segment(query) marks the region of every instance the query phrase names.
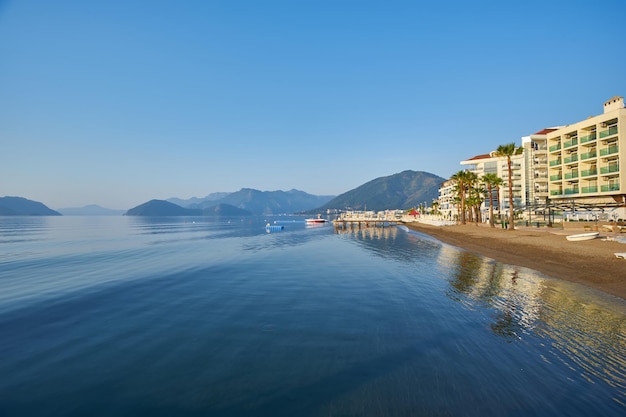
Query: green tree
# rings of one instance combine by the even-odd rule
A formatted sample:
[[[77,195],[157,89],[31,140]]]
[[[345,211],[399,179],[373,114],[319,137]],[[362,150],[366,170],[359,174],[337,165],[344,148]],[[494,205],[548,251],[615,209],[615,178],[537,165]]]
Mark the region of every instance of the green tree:
[[[433,200],[432,205],[431,204],[432,210],[434,215],[438,215],[439,213],[439,202],[437,200]]]
[[[462,170],[452,175],[451,180],[455,181],[455,191],[459,199],[460,204],[459,215],[461,224],[466,224],[467,215],[467,201],[470,189],[475,185],[478,178],[477,174],[470,171]]]
[[[508,175],[509,206],[509,220],[508,229],[513,231],[514,227],[514,208],[513,201],[512,184],[513,180],[512,175],[512,165],[511,160],[512,156],[518,155],[523,152],[523,147],[516,147],[514,143],[504,145],[500,145],[495,152],[493,156],[500,157],[506,157],[507,161]]]
[[[455,185],[454,190],[460,204],[458,210],[459,216],[459,220],[461,224],[466,224],[465,210],[466,196],[466,192],[468,177],[468,171],[461,170],[457,172],[451,176],[451,180],[455,181]]]
[[[486,173],[481,179],[482,184],[487,187],[487,193],[489,197],[489,219],[490,227],[495,227],[494,220],[493,211],[494,191],[497,192],[498,188],[503,184],[503,180],[494,173]]]
[[[469,172],[468,174],[466,196],[467,194],[467,205],[470,217],[476,224],[482,220],[481,217],[480,207],[482,203],[483,199],[483,191],[477,174],[473,172]]]

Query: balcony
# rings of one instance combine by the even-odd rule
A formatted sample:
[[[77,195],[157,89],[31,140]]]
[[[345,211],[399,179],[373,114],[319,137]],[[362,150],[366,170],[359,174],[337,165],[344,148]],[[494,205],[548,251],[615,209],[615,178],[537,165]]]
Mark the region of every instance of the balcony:
[[[564,143],[563,147],[564,149],[567,148],[574,146],[578,144],[578,140],[577,138],[573,138],[573,139],[569,141]]]
[[[590,186],[588,187],[582,187],[582,193],[594,193],[598,192],[598,187],[596,186]]]
[[[585,170],[581,171],[581,177],[593,176],[597,175],[597,169],[588,169],[590,170]]]
[[[563,194],[562,190],[552,190],[554,191],[550,191],[550,195],[561,195]]]
[[[612,184],[608,185],[605,185],[601,186],[601,191],[604,192],[615,191],[619,191],[620,189],[620,188],[619,184]]]
[[[616,144],[600,150],[600,156],[604,156],[613,154],[618,153],[618,145]]]
[[[602,167],[600,173],[602,174],[606,174],[619,172],[619,165],[611,165],[607,167]]]
[[[569,179],[578,178],[578,171],[572,171],[574,172],[567,173],[565,174],[564,179]]]
[[[583,160],[593,158],[597,156],[597,152],[594,150],[589,152],[581,154],[581,160]]]
[[[550,176],[550,181],[555,181],[562,180],[562,175],[560,174],[556,175],[554,175]]]
[[[553,166],[559,165],[563,162],[562,161],[560,158],[555,160],[550,161],[549,165],[552,167]]]
[[[574,188],[567,188],[564,190],[564,194],[566,195],[577,194],[579,193],[579,189],[576,187]]]
[[[594,132],[586,136],[582,136],[580,139],[580,143],[582,144],[597,140],[596,139],[596,133]]]
[[[579,155],[575,154],[568,157],[564,158],[564,163],[567,164],[572,163],[578,161],[578,156]]]
[[[609,136],[615,135],[618,133],[618,129],[617,126],[612,126],[608,129],[603,131],[600,131],[600,136],[599,134],[600,139],[605,138]]]
[[[551,152],[561,149],[561,144],[559,143],[555,145],[549,147],[549,151]]]

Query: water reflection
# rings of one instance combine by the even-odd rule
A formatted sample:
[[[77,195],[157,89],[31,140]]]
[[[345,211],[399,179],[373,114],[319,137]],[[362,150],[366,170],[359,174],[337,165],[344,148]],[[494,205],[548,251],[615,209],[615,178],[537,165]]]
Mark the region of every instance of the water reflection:
[[[464,303],[471,307],[485,307],[492,309],[490,327],[494,334],[512,342],[538,339],[540,344],[551,347],[552,358],[544,357],[545,362],[559,361],[579,370],[582,376],[591,382],[602,381],[619,389],[621,395],[613,399],[624,406],[626,401],[626,317],[623,300],[606,298],[601,294],[574,284],[551,279],[529,269],[504,264],[444,245],[439,255],[439,264],[451,266],[448,295],[451,299]]]
[[[334,230],[335,234],[352,235],[357,238],[374,240],[375,239],[397,239],[398,233],[405,234],[405,232],[401,231],[397,228],[392,226],[368,226],[355,224],[353,225],[348,223],[348,224],[341,226],[334,226]]]
[[[449,298],[463,305],[476,316],[476,321],[485,319],[493,334],[510,343],[536,344],[547,348],[548,354],[540,353],[546,363],[559,362],[578,372],[588,381],[605,383],[616,388],[619,394],[612,399],[622,405],[626,405],[626,303],[622,300],[610,297],[576,284],[550,278],[530,269],[501,263],[439,242],[419,233],[407,233],[394,227],[350,227],[335,229],[336,234],[351,236],[378,255],[408,262],[428,263],[433,257],[449,285],[444,290]],[[406,241],[410,245],[393,245],[389,251],[391,241]]]

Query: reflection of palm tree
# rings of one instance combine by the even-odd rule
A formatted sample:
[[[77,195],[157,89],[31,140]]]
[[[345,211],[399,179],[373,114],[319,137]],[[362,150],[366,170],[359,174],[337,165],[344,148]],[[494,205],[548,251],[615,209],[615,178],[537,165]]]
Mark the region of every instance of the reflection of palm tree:
[[[489,219],[490,227],[495,227],[494,223],[493,212],[493,195],[494,191],[497,191],[498,187],[502,184],[503,180],[494,173],[486,173],[481,179],[482,183],[487,187],[489,198]]]
[[[513,204],[512,183],[513,180],[512,175],[512,170],[511,157],[520,154],[524,151],[522,147],[516,147],[514,143],[504,145],[500,145],[495,152],[494,155],[498,157],[506,157],[507,161],[508,175],[509,206],[509,222],[508,229],[513,231],[514,227],[514,208]]]

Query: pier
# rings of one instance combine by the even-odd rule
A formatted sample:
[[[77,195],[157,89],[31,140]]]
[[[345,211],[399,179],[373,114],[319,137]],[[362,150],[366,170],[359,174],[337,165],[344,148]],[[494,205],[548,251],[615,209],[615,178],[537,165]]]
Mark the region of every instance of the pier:
[[[367,227],[381,227],[394,226],[399,223],[402,223],[396,211],[388,211],[375,213],[373,212],[350,212],[341,213],[339,217],[332,221],[334,227],[339,228],[358,227],[356,228]]]

